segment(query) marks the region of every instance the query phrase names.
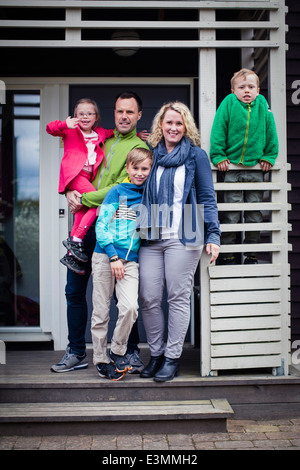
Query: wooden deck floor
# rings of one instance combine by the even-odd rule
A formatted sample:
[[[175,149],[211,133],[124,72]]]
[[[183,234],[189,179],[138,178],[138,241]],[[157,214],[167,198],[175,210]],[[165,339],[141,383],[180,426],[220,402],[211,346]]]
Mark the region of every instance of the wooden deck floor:
[[[195,400],[227,399],[238,419],[266,419],[286,417],[300,417],[300,370],[292,367],[290,376],[278,377],[272,376],[271,370],[233,371],[227,371],[217,377],[201,377],[199,373],[200,366],[199,359],[199,350],[187,346],[184,350],[180,366],[180,375],[170,382],[158,383],[150,379],[143,379],[138,375],[127,374],[121,381],[115,382],[100,378],[92,362],[92,350],[88,349],[88,359],[89,365],[87,369],[65,373],[54,373],[50,371],[50,366],[61,359],[63,351],[6,351],[6,364],[0,365],[0,403],[46,403],[50,401],[54,403],[74,402],[122,402],[126,401]],[[147,347],[142,347],[141,356],[146,365],[149,359],[149,352]]]
[[[87,357],[89,365],[87,369],[80,370],[67,373],[53,373],[50,369],[52,364],[58,363],[65,351],[14,350],[16,351],[6,351],[6,364],[0,364],[0,386],[11,383],[29,384],[34,383],[54,384],[59,383],[89,384],[94,383],[100,384],[110,382],[105,379],[100,378],[93,363],[92,356],[92,350],[89,346],[87,350]],[[231,381],[249,381],[274,380],[270,369],[258,369],[234,371],[225,371],[220,373],[218,377],[200,377],[200,354],[198,349],[188,346],[184,348],[180,363],[180,375],[171,382],[178,384],[188,381],[191,382],[202,382],[210,381],[227,383]],[[126,374],[124,378],[115,385],[119,386],[125,383],[128,384],[149,383],[153,379],[141,379],[139,374]],[[297,369],[295,366],[290,368],[290,375],[286,377],[282,377],[281,380],[290,381],[300,376],[300,365]],[[142,345],[140,355],[145,365],[148,363],[150,356],[148,348]]]
[[[65,351],[6,351],[6,365],[0,365],[0,384],[6,384],[15,382],[16,380],[22,383],[34,383],[41,382],[50,384],[59,382],[70,383],[104,383],[109,382],[105,379],[101,379],[98,374],[92,359],[92,350],[90,346],[87,350],[87,357],[89,365],[87,369],[65,373],[53,373],[50,369],[51,365],[59,362]],[[196,379],[200,376],[199,372],[200,368],[199,350],[192,348],[185,348],[181,361],[180,376],[176,380],[181,382],[187,379]],[[138,374],[126,374],[124,378],[118,384],[143,382],[146,380],[140,378]],[[151,356],[147,347],[141,347],[140,356],[146,366]]]
[[[50,369],[52,364],[58,363],[65,351],[15,350],[6,352],[6,364],[0,364],[0,386],[6,384],[19,382],[20,384],[31,383],[43,383],[48,384],[60,382],[69,383],[104,383],[109,382],[105,379],[101,379],[98,374],[92,360],[92,348],[88,346],[87,353],[87,357],[89,365],[87,369],[65,373],[53,373]],[[188,346],[184,348],[180,363],[180,375],[172,381],[178,384],[188,381],[199,382],[208,381],[226,382],[239,380],[248,381],[274,380],[271,369],[258,369],[220,372],[218,377],[200,377],[200,353],[198,349]],[[136,384],[142,382],[153,382],[152,379],[141,379],[139,374],[126,374],[123,380],[118,383],[118,385],[126,383]],[[290,367],[290,376],[274,378],[288,381],[295,380],[300,377],[300,365]],[[150,357],[148,346],[142,346],[140,356],[146,366]]]

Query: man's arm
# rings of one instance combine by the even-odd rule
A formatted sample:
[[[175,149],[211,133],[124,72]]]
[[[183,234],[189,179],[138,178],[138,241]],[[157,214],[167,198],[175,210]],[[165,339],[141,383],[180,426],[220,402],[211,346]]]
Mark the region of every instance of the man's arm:
[[[67,190],[65,194],[66,196],[69,207],[72,213],[74,214],[80,210],[83,207],[81,202],[80,201],[81,194],[76,190]]]
[[[102,204],[103,201],[106,195],[111,188],[123,182],[124,180],[128,175],[125,167],[124,167],[117,180],[105,187],[97,190],[98,191],[92,191],[87,193],[83,193],[82,198],[82,202],[85,206],[92,207],[97,207]]]

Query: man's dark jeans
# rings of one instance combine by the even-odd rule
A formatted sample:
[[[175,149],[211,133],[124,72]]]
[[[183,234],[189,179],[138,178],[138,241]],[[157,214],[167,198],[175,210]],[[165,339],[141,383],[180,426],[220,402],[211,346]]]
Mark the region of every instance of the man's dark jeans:
[[[95,245],[96,240],[95,233],[95,228],[93,225],[87,233],[84,240],[85,252],[89,258],[89,261],[83,265],[87,274],[81,275],[75,273],[69,269],[67,271],[67,282],[65,290],[67,305],[68,341],[71,352],[79,356],[84,355],[86,350],[85,334],[88,316],[88,310],[86,298],[86,294],[87,286],[91,272],[91,260]],[[131,353],[134,350],[138,350],[139,334],[138,336],[137,322],[135,322],[129,338],[128,345]]]

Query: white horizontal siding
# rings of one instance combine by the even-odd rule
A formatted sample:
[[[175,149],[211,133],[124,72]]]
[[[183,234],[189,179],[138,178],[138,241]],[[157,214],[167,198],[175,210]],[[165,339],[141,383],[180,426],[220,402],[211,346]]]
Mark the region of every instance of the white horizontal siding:
[[[263,0],[249,1],[245,0],[233,1],[221,1],[217,0],[204,2],[183,0],[178,1],[170,0],[159,0],[155,1],[141,0],[128,0],[114,1],[112,0],[108,3],[107,1],[91,0],[84,0],[80,2],[77,0],[1,0],[1,6],[14,7],[58,8],[77,8],[81,7],[86,8],[140,8],[145,9],[149,8],[192,9],[209,9],[213,8],[218,9],[229,9],[234,8],[247,9],[251,8],[258,9],[278,9],[280,1],[272,1],[272,2]]]
[[[234,48],[278,48],[280,43],[276,40],[266,39],[259,32],[268,31],[277,31],[280,27],[280,23],[276,17],[266,21],[253,20],[245,21],[218,21],[209,17],[210,12],[219,9],[252,9],[276,11],[279,7],[279,2],[271,1],[272,2],[260,1],[246,2],[242,0],[237,2],[223,1],[135,1],[85,1],[52,0],[48,1],[26,0],[1,0],[0,5],[4,7],[27,8],[29,12],[37,9],[50,8],[63,10],[65,14],[65,20],[36,20],[8,18],[0,21],[0,28],[9,28],[15,32],[15,37],[0,41],[0,47],[32,47],[36,48],[47,47],[65,47],[116,48],[120,47],[127,48]],[[96,40],[82,40],[82,30],[92,29],[134,30],[148,29],[160,31],[189,29],[195,31],[200,40],[180,40],[180,34],[176,40]],[[82,11],[90,9],[126,9],[128,13],[141,10],[145,11],[145,19],[137,21],[133,19],[121,21],[82,20]],[[160,17],[155,21],[147,21],[147,10],[153,9],[194,10],[199,12],[199,21],[162,21]],[[198,36],[198,31],[215,31],[221,29],[237,29],[243,31],[256,30],[258,33],[249,40],[217,40],[216,36],[206,38]],[[20,37],[20,28],[35,30],[39,28],[53,28],[65,31],[65,39],[42,39],[30,40]],[[207,18],[200,18],[202,12],[208,12]]]
[[[264,355],[260,356],[253,356],[218,358],[212,358],[211,361],[212,370],[218,371],[219,370],[251,369],[258,368],[260,369],[265,368],[273,368],[281,366],[281,359],[280,355]]]
[[[220,344],[225,345],[229,347],[233,344],[241,344],[249,342],[249,332],[245,330],[239,330],[237,331],[212,331],[211,336],[211,340],[212,346]],[[281,332],[279,327],[274,329],[270,329],[252,330],[251,335],[251,340],[256,344],[261,343],[267,343],[271,341],[276,341],[280,342],[281,336]]]

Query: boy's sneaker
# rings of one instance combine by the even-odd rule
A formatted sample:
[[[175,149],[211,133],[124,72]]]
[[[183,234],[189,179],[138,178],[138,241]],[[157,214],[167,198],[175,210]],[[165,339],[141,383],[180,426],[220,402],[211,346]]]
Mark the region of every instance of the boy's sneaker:
[[[124,373],[132,369],[132,368],[128,361],[126,356],[122,356],[115,354],[111,351],[110,352],[110,357],[115,366],[116,370],[119,372],[124,372]]]
[[[86,359],[86,353],[82,356],[78,356],[75,354],[71,353],[70,348],[67,348],[65,355],[63,357],[60,362],[56,364],[51,367],[51,371],[56,372],[66,372],[79,369],[83,369],[88,367],[88,363]]]
[[[127,371],[131,374],[136,373],[140,373],[143,371],[144,367],[144,365],[141,359],[140,358],[139,353],[136,349],[133,353],[128,353],[127,352],[126,357],[132,369]]]
[[[229,257],[220,257],[219,261],[218,262],[219,265],[236,265],[237,263],[237,261],[235,257],[233,256]]]
[[[63,244],[76,260],[82,262],[86,262],[88,261],[88,257],[84,252],[84,244],[80,242],[74,242],[69,236],[69,238],[65,240],[62,242]]]
[[[115,366],[111,363],[100,363],[96,365],[96,368],[100,377],[110,379],[114,381],[118,381],[122,379],[124,377],[125,373],[121,373],[116,370]]]
[[[71,270],[77,274],[83,275],[86,273],[85,271],[73,257],[72,255],[67,254],[62,258],[61,257],[60,262],[66,266],[67,266],[67,268]]]

